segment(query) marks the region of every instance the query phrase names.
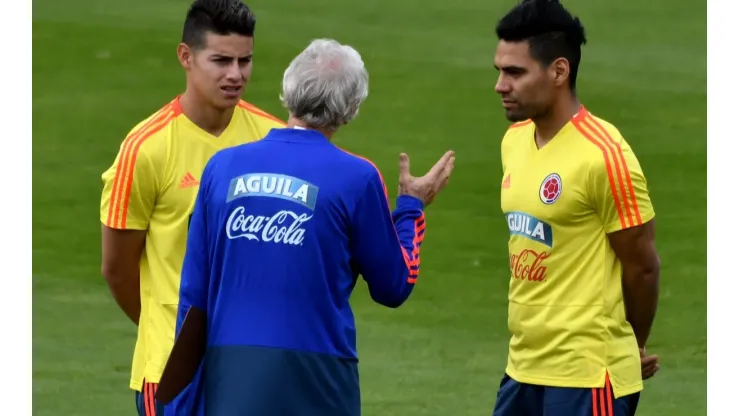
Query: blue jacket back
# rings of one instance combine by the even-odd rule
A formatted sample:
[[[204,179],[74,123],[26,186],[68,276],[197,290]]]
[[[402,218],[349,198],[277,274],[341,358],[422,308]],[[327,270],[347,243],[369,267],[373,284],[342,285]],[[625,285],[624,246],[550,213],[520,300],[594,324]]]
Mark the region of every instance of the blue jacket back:
[[[424,237],[425,223],[422,201],[409,196],[400,196],[392,213],[381,174],[370,161],[342,150],[317,131],[301,129],[273,129],[263,140],[219,151],[206,165],[191,220],[181,283],[177,332],[188,309],[193,306],[206,311],[208,326],[207,352],[199,394],[205,396],[209,415],[222,413],[212,406],[221,406],[222,412],[258,411],[286,404],[286,397],[269,399],[271,391],[295,395],[291,400],[304,410],[315,407],[317,414],[342,408],[349,414],[359,410],[359,384],[356,366],[357,356],[355,323],[349,299],[360,274],[366,281],[372,298],[383,306],[398,307],[409,297],[419,273],[419,250]],[[296,385],[293,393],[285,391],[286,379],[299,377],[327,387],[322,393]],[[236,385],[236,391],[228,394],[225,385]],[[248,394],[239,386],[253,386]],[[241,395],[233,401],[225,395]],[[228,410],[221,402],[232,401]]]

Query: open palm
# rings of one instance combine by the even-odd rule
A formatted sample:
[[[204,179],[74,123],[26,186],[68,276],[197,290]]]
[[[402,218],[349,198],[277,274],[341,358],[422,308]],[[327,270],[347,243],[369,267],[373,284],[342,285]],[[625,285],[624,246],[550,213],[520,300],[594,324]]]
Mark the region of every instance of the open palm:
[[[431,169],[423,177],[415,177],[410,174],[410,161],[407,154],[401,153],[399,157],[399,171],[398,194],[412,196],[419,199],[423,202],[425,207],[430,205],[434,200],[438,193],[445,188],[454,169],[455,155],[454,151],[447,151]]]

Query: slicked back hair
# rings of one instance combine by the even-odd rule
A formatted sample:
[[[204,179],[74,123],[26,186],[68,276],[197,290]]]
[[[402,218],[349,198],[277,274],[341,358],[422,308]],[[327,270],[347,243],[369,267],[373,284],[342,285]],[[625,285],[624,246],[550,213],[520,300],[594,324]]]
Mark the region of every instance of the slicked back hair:
[[[206,34],[210,32],[220,35],[237,34],[253,38],[256,24],[255,16],[245,3],[240,0],[195,0],[191,5],[185,20],[182,36],[182,42],[194,49],[204,48]]]
[[[570,65],[569,83],[571,90],[575,90],[578,70],[581,58],[581,46],[586,44],[585,30],[579,19],[571,14],[558,0],[524,0],[515,6],[497,23],[496,32],[499,39],[509,42],[528,41],[531,56],[543,66],[547,66],[560,57],[567,59]]]

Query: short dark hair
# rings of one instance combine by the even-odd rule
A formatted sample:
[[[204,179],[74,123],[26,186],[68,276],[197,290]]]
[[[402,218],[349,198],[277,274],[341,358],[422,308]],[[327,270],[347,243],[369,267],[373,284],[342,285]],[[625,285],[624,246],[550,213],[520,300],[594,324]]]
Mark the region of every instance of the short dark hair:
[[[545,66],[550,65],[553,61],[561,57],[567,59],[570,65],[569,85],[571,89],[575,90],[577,75],[581,57],[581,46],[586,44],[585,30],[580,20],[572,15],[558,0],[523,0],[509,11],[498,23],[496,30],[497,36],[504,41],[528,41],[531,56]]]
[[[195,0],[189,8],[184,24],[182,36],[182,42],[193,48],[200,48],[204,46],[206,33],[211,32],[221,35],[237,34],[253,38],[256,21],[254,14],[242,0]]]

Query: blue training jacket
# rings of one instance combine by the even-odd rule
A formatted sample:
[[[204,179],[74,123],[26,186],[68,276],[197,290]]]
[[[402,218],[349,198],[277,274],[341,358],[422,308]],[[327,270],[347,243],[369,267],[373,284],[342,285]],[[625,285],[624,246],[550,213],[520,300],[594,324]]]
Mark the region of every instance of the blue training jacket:
[[[410,296],[419,272],[419,250],[424,236],[425,224],[422,201],[410,196],[398,196],[396,209],[391,212],[382,175],[370,161],[340,149],[319,132],[305,129],[284,128],[272,130],[260,141],[223,150],[214,155],[205,168],[191,221],[181,281],[177,333],[190,305],[206,311],[208,326],[207,352],[196,380],[169,407],[168,414],[312,416],[360,415],[360,397],[355,325],[349,299],[360,274],[364,277],[373,301],[389,307],[398,307]]]

